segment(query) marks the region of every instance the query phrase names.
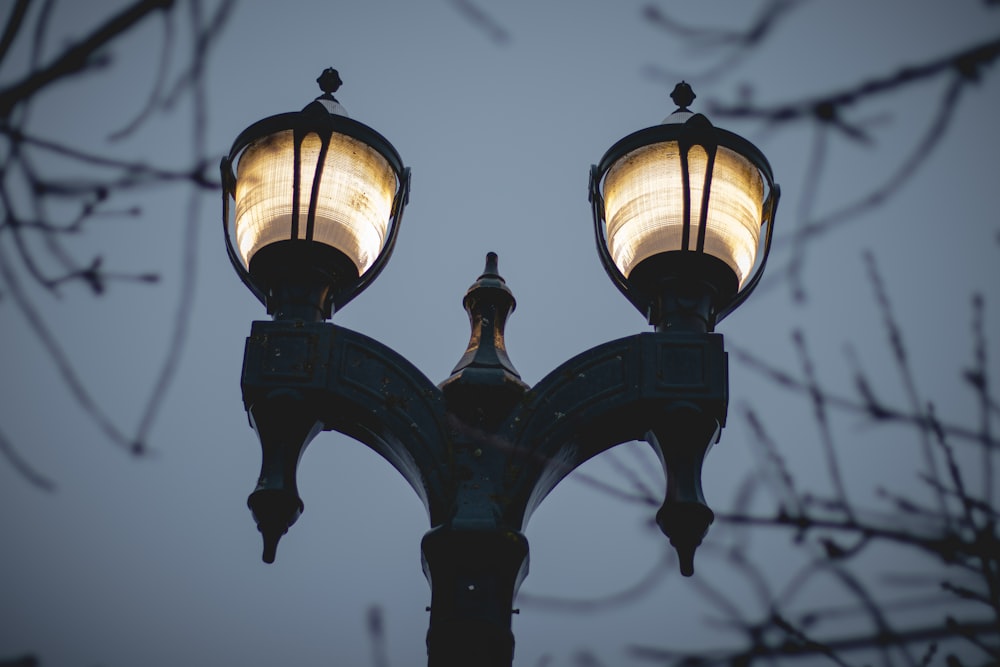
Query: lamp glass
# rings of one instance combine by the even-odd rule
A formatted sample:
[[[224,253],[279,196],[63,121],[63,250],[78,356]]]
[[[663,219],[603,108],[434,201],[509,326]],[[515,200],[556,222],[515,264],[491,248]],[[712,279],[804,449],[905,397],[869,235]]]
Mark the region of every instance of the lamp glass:
[[[397,181],[393,169],[379,153],[366,144],[343,134],[333,133],[324,162],[316,207],[313,240],[338,248],[353,261],[360,275],[368,269],[378,256],[384,243]],[[314,133],[306,135],[301,146],[301,187],[299,201],[293,203],[294,161],[294,138],[291,129],[261,138],[248,146],[239,159],[235,197],[235,235],[240,254],[246,266],[260,248],[278,241],[306,238],[309,206],[322,140]],[[299,206],[298,233],[293,236],[291,224],[293,205]]]
[[[605,178],[606,235],[610,253],[620,271],[627,277],[642,260],[659,253],[678,250],[697,250],[698,229],[708,160],[704,148],[696,145],[688,151],[690,183],[691,223],[688,247],[683,249],[683,183],[678,142],[671,141],[651,144],[629,152],[612,165]],[[741,287],[750,274],[755,261],[762,223],[763,179],[757,168],[741,154],[719,145],[714,162],[706,228],[704,252],[724,261],[736,274]]]

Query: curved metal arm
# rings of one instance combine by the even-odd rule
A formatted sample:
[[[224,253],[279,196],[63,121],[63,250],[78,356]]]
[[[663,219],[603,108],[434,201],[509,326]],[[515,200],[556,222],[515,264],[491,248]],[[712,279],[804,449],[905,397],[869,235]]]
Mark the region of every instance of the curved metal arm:
[[[531,401],[513,413],[502,428],[504,437],[515,443],[509,466],[517,472],[516,482],[511,489],[507,520],[513,525],[522,525],[534,509],[563,478],[588,459],[623,442],[646,439],[646,432],[671,428],[670,412],[683,405],[709,417],[719,427],[724,426],[728,401],[727,368],[722,336],[715,333],[642,333],[601,345],[577,356],[558,367],[530,391]],[[654,450],[663,459],[659,445],[651,440]]]
[[[326,430],[335,430],[355,438],[381,455],[399,471],[424,501],[433,524],[443,521],[450,508],[448,447],[443,446],[449,439],[446,413],[442,392],[422,373],[402,356],[387,346],[367,336],[345,328],[330,325],[333,329],[329,374],[325,391],[323,421]]]
[[[296,483],[296,468],[303,449],[319,429],[340,431],[362,442],[385,458],[404,476],[424,502],[433,521],[444,521],[450,509],[448,448],[443,445],[448,437],[442,392],[401,355],[367,336],[327,323],[309,323],[282,321],[257,321],[247,341],[242,381],[244,404],[260,437],[264,460],[261,477],[251,500],[251,508],[265,537],[265,560],[272,561],[275,544],[303,510]]]

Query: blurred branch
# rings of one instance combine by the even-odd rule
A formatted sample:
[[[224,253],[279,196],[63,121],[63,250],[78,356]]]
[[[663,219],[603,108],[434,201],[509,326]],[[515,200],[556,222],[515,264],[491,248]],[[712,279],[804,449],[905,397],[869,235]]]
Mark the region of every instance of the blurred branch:
[[[884,282],[879,272],[874,255],[870,252],[864,252],[864,259],[870,283],[874,291],[878,308],[883,317],[883,323],[890,348],[907,398],[910,402],[910,411],[925,427],[918,430],[918,435],[927,475],[936,487],[940,487],[940,473],[930,443],[930,434],[935,430],[940,430],[940,425],[928,415],[923,412],[921,400],[911,368],[900,327],[896,321]],[[944,517],[949,517],[943,494],[937,493],[941,512]]]
[[[803,642],[793,627],[789,626],[785,632],[772,641],[760,643],[739,653],[715,650],[691,653],[644,646],[630,647],[631,654],[638,658],[667,665],[696,665],[700,667],[744,665],[779,657],[804,657],[821,654],[826,655],[868,650],[872,648],[873,638],[867,634],[850,635],[820,642]],[[949,627],[936,623],[930,624],[893,633],[879,639],[887,646],[903,646],[930,642],[953,637],[958,633],[973,638],[989,636],[997,631],[991,623],[955,623]],[[783,623],[775,619],[773,627],[782,629]]]
[[[847,655],[869,656],[873,650],[881,652],[884,664],[894,664],[893,657],[901,657],[906,665],[928,665],[934,656],[947,651],[947,664],[990,664],[1000,656],[1000,534],[996,531],[1000,514],[992,505],[992,471],[1000,446],[991,436],[990,413],[981,297],[973,298],[972,336],[974,367],[961,375],[977,393],[981,422],[977,430],[941,422],[932,404],[921,402],[901,328],[895,319],[887,290],[873,257],[866,256],[870,282],[880,309],[891,355],[909,408],[890,409],[877,399],[866,376],[854,361],[856,398],[836,394],[821,386],[800,332],[793,336],[802,364],[802,379],[767,364],[744,350],[735,350],[735,357],[779,386],[810,398],[833,483],[832,499],[798,489],[777,448],[751,409],[744,410],[756,443],[763,448],[761,479],[772,487],[779,506],[773,514],[750,511],[748,502],[739,504],[734,512],[716,514],[721,525],[790,530],[795,543],[817,554],[811,564],[791,578],[781,598],[765,595],[756,574],[748,571],[744,579],[757,589],[758,618],[734,609],[735,601],[720,590],[710,591],[716,605],[727,609],[725,627],[741,636],[729,649],[693,653],[638,646],[632,650],[635,657],[677,665],[749,664],[816,655],[843,666]],[[849,499],[835,457],[830,408],[851,414],[862,414],[876,422],[901,424],[913,428],[925,458],[920,476],[933,501],[929,506],[910,496],[881,491],[879,495],[891,503],[890,512],[859,511]],[[859,564],[853,562],[876,545],[903,553],[920,552],[941,567],[925,576],[903,576],[895,571],[892,581],[926,593],[934,591],[951,596],[946,605],[939,595],[927,595],[919,606],[909,604],[894,610]],[[804,588],[820,574],[832,575],[857,602],[852,615],[865,614],[870,628],[850,634],[837,634],[833,610],[813,601],[795,605]],[[950,443],[953,437],[981,450],[980,465],[985,468],[981,493],[970,487],[962,459]],[[978,662],[961,663],[952,651],[979,653]],[[937,623],[927,624],[931,610],[940,607]],[[901,613],[922,609],[921,622]]]
[[[35,656],[31,655],[26,655],[17,658],[0,660],[0,667],[38,667],[39,662]]]
[[[135,449],[134,443],[117,427],[111,419],[99,406],[75,371],[67,355],[23,291],[6,255],[3,250],[4,245],[0,244],[0,273],[15,302],[46,350],[70,392],[78,404],[102,430],[110,441],[126,449]]]
[[[672,37],[683,40],[688,47],[695,49],[708,49],[723,53],[719,60],[705,70],[696,73],[686,72],[684,76],[657,65],[648,65],[643,68],[647,76],[668,81],[672,85],[679,78],[697,79],[701,81],[709,80],[728,70],[754,48],[759,46],[792,11],[803,4],[803,0],[769,0],[748,24],[739,28],[702,27],[687,25],[675,19],[666,11],[652,4],[644,5],[641,16],[650,24],[664,31]]]
[[[199,194],[195,189],[189,193],[185,228],[183,232],[183,246],[180,271],[180,287],[173,320],[173,328],[165,356],[136,430],[136,442],[145,442],[148,438],[167,391],[180,365],[180,359],[190,326],[190,305],[194,296],[197,278],[198,230],[200,226]],[[185,75],[190,87],[192,99],[191,155],[198,156],[197,163],[202,164],[208,162],[203,153],[206,142],[206,112],[207,100],[204,79],[204,74],[210,43],[208,36],[217,32],[231,5],[230,0],[224,0],[215,16],[205,22],[199,1],[189,4],[190,30],[195,37],[190,69]]]
[[[991,387],[987,370],[987,344],[984,329],[984,320],[985,302],[981,294],[975,294],[972,299],[973,366],[963,373],[968,384],[973,387],[978,400],[980,440],[983,446],[982,469],[983,476],[984,500],[988,505],[994,502],[994,483],[993,460],[990,444],[992,440],[992,412],[1000,413],[996,402],[991,393]]]
[[[170,8],[174,0],[140,0],[109,19],[105,23],[79,42],[65,49],[54,61],[40,69],[30,72],[20,80],[0,90],[0,117],[8,117],[15,106],[31,98],[42,89],[62,78],[77,74],[86,69],[106,65],[106,60],[96,57],[103,48],[153,12]],[[7,23],[20,22],[23,18],[23,7],[15,6]]]
[[[929,428],[929,421],[925,415],[915,415],[904,409],[888,405],[876,397],[871,392],[867,380],[858,375],[857,382],[865,388],[860,398],[853,398],[821,387],[822,400],[828,405],[867,418],[874,422],[903,424],[921,430]],[[732,345],[730,351],[733,357],[751,369],[762,374],[777,385],[794,393],[810,392],[809,382],[771,364],[747,349]],[[982,443],[994,448],[1000,448],[1000,440],[994,438],[984,441],[981,432],[957,423],[942,422],[941,427],[948,435],[973,444]]]
[[[43,491],[50,492],[55,490],[55,484],[32,467],[21,457],[4,434],[0,431],[0,452],[10,465],[27,481],[37,488]],[[5,663],[0,663],[1,667]]]
[[[386,635],[385,630],[384,615],[381,607],[377,606],[371,606],[368,611],[367,618],[367,631],[372,645],[373,657],[373,667],[389,667]]]
[[[114,169],[121,174],[118,180],[93,183],[71,184],[53,182],[33,181],[31,185],[36,195],[45,196],[75,197],[93,193],[107,197],[109,190],[119,190],[152,184],[162,184],[176,182],[188,182],[203,190],[215,192],[221,187],[219,181],[206,175],[212,166],[207,158],[196,163],[184,170],[172,170],[140,162],[128,161],[80,150],[69,146],[26,134],[0,120],[0,135],[6,136],[14,146],[34,147],[78,163],[82,166]]]
[[[510,33],[488,13],[471,0],[449,0],[455,9],[471,24],[482,31],[497,45],[506,45],[511,39]]]
[[[0,90],[0,296],[9,296],[43,347],[75,401],[111,442],[136,455],[147,452],[147,441],[179,363],[190,322],[190,307],[196,284],[197,235],[201,197],[204,192],[218,192],[219,184],[212,174],[215,159],[209,157],[205,132],[207,96],[204,83],[208,57],[234,5],[233,0],[141,0],[98,22],[98,26],[46,58],[43,48],[58,8],[55,2],[19,2],[11,7],[0,40],[0,63],[7,71],[8,84]],[[86,286],[93,295],[103,295],[112,281],[157,282],[158,276],[148,271],[131,273],[105,268],[108,263],[100,253],[83,262],[75,259],[72,242],[83,235],[95,220],[112,217],[140,218],[142,211],[134,205],[115,205],[121,196],[142,190],[178,186],[188,192],[176,310],[164,359],[152,381],[150,395],[138,417],[138,424],[132,434],[105,411],[75,368],[56,335],[46,323],[37,293],[30,289],[32,282],[43,289],[42,295],[59,296],[60,288],[71,283]],[[154,90],[123,129],[110,135],[109,143],[119,140],[152,121],[155,110],[169,111],[180,99],[191,102],[190,150],[181,167],[170,167],[123,156],[123,148],[78,148],[30,129],[33,105],[56,103],[60,83],[100,67],[109,76],[116,76],[111,49],[154,14],[164,21],[163,46],[149,57],[156,73]],[[9,441],[2,441],[5,458],[31,484],[45,489],[47,480],[26,466]],[[23,35],[30,39],[30,56],[19,72],[11,73],[10,49]],[[184,40],[176,40],[174,21],[181,11],[186,14]]]
[[[866,194],[829,213],[814,217],[808,213],[813,207],[817,191],[818,175],[827,154],[825,143],[817,143],[813,148],[797,229],[792,232],[791,260],[783,272],[791,277],[796,296],[802,298],[802,286],[798,276],[802,268],[805,240],[813,240],[877,207],[886,201],[906,183],[927,160],[928,156],[943,138],[965,89],[978,83],[1000,55],[1000,36],[924,63],[901,68],[889,74],[873,78],[844,89],[821,95],[769,106],[761,106],[746,101],[730,104],[715,101],[709,103],[709,114],[715,117],[762,121],[770,125],[782,125],[804,121],[817,123],[820,138],[825,136],[821,128],[836,130],[848,139],[865,143],[874,142],[870,132],[857,123],[848,121],[845,114],[847,109],[881,96],[897,93],[903,89],[936,78],[952,76],[940,98],[937,112],[925,131],[886,179]]]
[[[817,379],[814,365],[809,355],[804,335],[801,331],[795,330],[792,336],[794,344],[799,355],[803,373],[806,379],[808,391],[813,407],[813,416],[820,432],[820,440],[826,461],[826,466],[831,478],[837,497],[837,501],[842,507],[848,518],[852,518],[853,514],[837,456],[830,424],[827,414],[825,397]]]
[[[842,122],[840,115],[843,109],[875,96],[893,93],[904,87],[951,72],[957,73],[966,86],[979,82],[984,70],[1000,56],[1000,37],[993,39],[922,64],[904,67],[891,74],[867,80],[849,88],[820,96],[772,106],[758,106],[747,103],[732,105],[712,103],[708,112],[714,116],[758,120],[774,123],[809,120],[836,124]],[[843,129],[849,129],[851,125],[845,125]]]
[[[675,554],[672,549],[664,548],[660,559],[641,577],[630,586],[605,596],[583,599],[573,599],[561,596],[549,596],[529,593],[522,591],[518,593],[517,602],[526,606],[543,609],[579,613],[589,613],[628,605],[650,593],[658,583],[676,569]]]
[[[11,9],[8,19],[0,39],[0,63],[1,65],[14,41],[15,37],[23,24],[31,0],[17,0],[15,4]]]

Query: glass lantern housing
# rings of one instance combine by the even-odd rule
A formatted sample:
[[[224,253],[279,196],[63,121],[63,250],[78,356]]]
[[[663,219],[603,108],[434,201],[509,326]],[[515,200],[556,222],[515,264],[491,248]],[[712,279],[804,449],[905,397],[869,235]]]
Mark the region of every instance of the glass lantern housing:
[[[708,322],[710,328],[747,298],[760,277],[770,245],[774,214],[780,191],[774,182],[770,165],[760,151],[744,138],[713,126],[705,116],[687,111],[686,104],[693,100],[691,96],[678,102],[681,107],[661,124],[631,134],[615,144],[591,170],[590,192],[599,254],[610,277],[631,302],[655,324],[660,320],[661,292],[668,281],[674,286],[677,280],[698,281],[708,286],[711,295]]]
[[[390,143],[373,129],[350,118],[325,87],[326,93],[300,112],[272,116],[250,126],[237,138],[221,166],[225,193],[223,219],[226,243],[234,269],[272,314],[279,308],[278,301],[293,298],[315,302],[323,318],[329,317],[367,286],[383,268],[393,248],[397,227],[409,193],[409,172]],[[289,289],[309,294],[289,297]]]
[[[235,199],[235,236],[241,259],[248,266],[257,251],[269,244],[284,240],[298,239],[311,240],[338,248],[353,262],[360,276],[374,263],[384,244],[397,185],[397,177],[388,161],[375,150],[358,140],[340,133],[333,133],[326,148],[319,183],[314,194],[314,183],[323,143],[316,133],[306,134],[296,152],[294,132],[287,130],[263,137],[249,145],[238,159]],[[297,202],[288,195],[294,191],[296,164],[302,173]],[[315,211],[310,215],[310,205],[315,195]],[[298,218],[292,214],[296,207]]]
[[[647,145],[630,152],[614,163],[605,177],[604,191],[608,246],[617,267],[626,277],[643,260],[660,253],[676,250],[699,251],[699,237],[689,232],[685,240],[684,185],[679,144],[675,140]],[[754,264],[760,237],[763,197],[763,180],[759,172],[749,161],[730,149],[720,147],[715,155],[702,252],[722,260],[736,273],[738,285],[744,284]],[[687,155],[690,187],[690,201],[699,202],[703,200],[709,156],[702,146],[693,146]]]

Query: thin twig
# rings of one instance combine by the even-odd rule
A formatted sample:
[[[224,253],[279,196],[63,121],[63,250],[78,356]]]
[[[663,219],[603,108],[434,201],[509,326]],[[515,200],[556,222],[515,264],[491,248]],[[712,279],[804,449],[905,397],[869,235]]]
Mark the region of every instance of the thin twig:
[[[847,517],[853,520],[853,510],[849,501],[840,466],[827,413],[824,395],[820,388],[813,363],[808,353],[804,336],[798,329],[793,334],[792,338],[799,355],[803,373],[806,379],[809,394],[812,400],[815,420],[820,432],[820,440],[826,460],[827,467],[838,501]]]
[[[140,0],[111,18],[81,41],[65,49],[55,61],[44,67],[31,72],[20,80],[0,90],[0,117],[7,117],[13,107],[24,100],[29,99],[37,92],[59,79],[76,74],[85,69],[99,63],[94,59],[95,55],[113,39],[128,31],[131,27],[145,18],[153,12],[167,9],[173,4],[173,0]]]
[[[895,92],[904,87],[950,72],[956,72],[967,84],[976,82],[984,69],[1000,56],[1000,36],[954,53],[917,65],[905,67],[889,75],[874,78],[843,90],[813,98],[766,107],[758,107],[747,104],[727,105],[716,103],[711,104],[710,112],[713,116],[764,120],[770,122],[786,122],[798,120],[822,118],[840,109],[850,106],[877,96]]]
[[[26,461],[16,450],[13,445],[0,430],[0,452],[7,461],[24,479],[37,488],[46,492],[53,492],[56,488],[54,483],[31,466]]]
[[[74,398],[80,406],[95,422],[105,434],[111,442],[127,450],[132,451],[130,439],[115,425],[90,394],[85,385],[78,376],[68,357],[61,347],[23,291],[0,242],[0,273],[7,287],[6,291],[10,293],[38,339],[42,343]]]

